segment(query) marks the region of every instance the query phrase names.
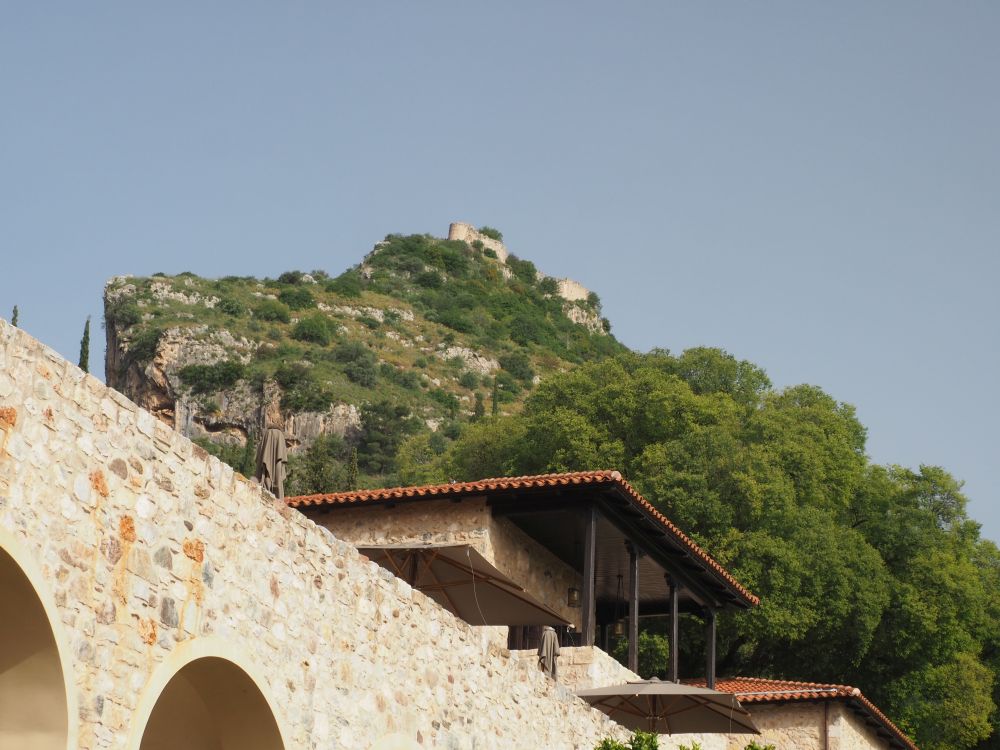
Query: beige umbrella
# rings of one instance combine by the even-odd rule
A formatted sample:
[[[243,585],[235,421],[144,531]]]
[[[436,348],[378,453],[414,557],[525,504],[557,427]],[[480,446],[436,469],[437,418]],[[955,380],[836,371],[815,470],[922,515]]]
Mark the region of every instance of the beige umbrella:
[[[457,616],[473,625],[563,625],[568,623],[562,616],[529,594],[519,585],[499,571],[470,545],[429,546],[391,545],[359,547],[359,551],[430,597]]]
[[[630,729],[647,731],[659,734],[712,733],[760,734],[749,714],[732,694],[654,679],[630,682],[624,684],[580,691],[576,694],[618,723]]]

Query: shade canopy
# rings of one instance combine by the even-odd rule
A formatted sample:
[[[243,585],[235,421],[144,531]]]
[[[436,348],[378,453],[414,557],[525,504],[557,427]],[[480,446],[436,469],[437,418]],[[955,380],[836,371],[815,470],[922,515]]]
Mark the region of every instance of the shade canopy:
[[[713,733],[760,734],[747,711],[732,694],[655,679],[629,682],[624,684],[580,691],[576,694],[618,723],[630,729],[648,731],[660,734]]]
[[[470,545],[445,545],[397,546],[360,546],[359,551],[430,597],[457,616],[473,625],[568,625],[568,621],[556,612],[524,591],[522,587],[499,571]]]

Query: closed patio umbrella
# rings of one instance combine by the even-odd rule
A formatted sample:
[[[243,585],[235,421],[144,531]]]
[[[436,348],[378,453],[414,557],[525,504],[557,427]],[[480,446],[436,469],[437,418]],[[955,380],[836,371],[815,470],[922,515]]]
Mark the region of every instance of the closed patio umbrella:
[[[430,597],[457,616],[473,625],[562,625],[568,623],[562,616],[525,591],[523,587],[503,574],[469,545],[418,546],[400,545],[358,547],[359,551]]]
[[[728,693],[670,682],[665,682],[655,679],[629,682],[625,684],[579,691],[577,695],[621,725],[630,729],[653,732],[660,734],[713,733],[760,734],[749,714],[734,696]]]

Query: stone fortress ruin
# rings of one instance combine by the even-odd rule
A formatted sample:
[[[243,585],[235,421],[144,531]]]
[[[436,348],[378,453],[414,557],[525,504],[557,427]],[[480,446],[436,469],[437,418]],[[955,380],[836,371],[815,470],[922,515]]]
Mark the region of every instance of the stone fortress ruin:
[[[484,249],[493,251],[500,262],[506,264],[510,253],[502,241],[486,236],[470,224],[459,222],[450,223],[447,239],[467,242],[468,244],[480,243]],[[566,278],[556,278],[559,296],[569,302],[586,301],[592,292],[577,281]],[[539,278],[545,278],[545,274],[539,274]]]

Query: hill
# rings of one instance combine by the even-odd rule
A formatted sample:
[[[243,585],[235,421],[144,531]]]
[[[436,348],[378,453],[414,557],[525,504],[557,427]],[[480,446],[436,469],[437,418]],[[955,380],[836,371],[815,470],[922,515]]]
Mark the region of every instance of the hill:
[[[541,377],[625,350],[601,315],[599,298],[574,282],[542,275],[531,262],[509,254],[498,231],[453,224],[449,240],[423,235],[388,235],[359,264],[338,275],[289,271],[272,280],[233,276],[210,280],[191,274],[113,277],[105,287],[106,382],[245,473],[250,473],[256,437],[266,424],[281,424],[292,441],[290,490],[307,492],[396,481],[396,452],[405,437],[424,434],[427,451],[443,452],[465,424],[487,413],[515,413]]]

